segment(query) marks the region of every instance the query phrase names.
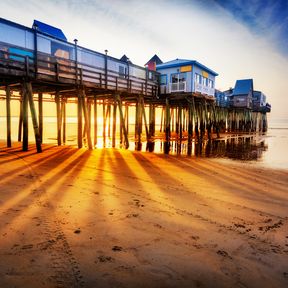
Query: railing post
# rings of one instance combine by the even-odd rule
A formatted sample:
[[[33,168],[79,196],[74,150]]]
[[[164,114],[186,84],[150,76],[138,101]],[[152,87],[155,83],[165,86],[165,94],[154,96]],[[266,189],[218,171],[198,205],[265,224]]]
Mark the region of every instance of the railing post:
[[[37,79],[38,69],[38,42],[37,35],[38,25],[34,23],[32,29],[33,27],[34,33],[34,59],[35,79]]]
[[[75,81],[77,86],[78,84],[78,57],[77,53],[78,55],[78,50],[77,46],[78,40],[76,39],[74,39],[75,47]]]

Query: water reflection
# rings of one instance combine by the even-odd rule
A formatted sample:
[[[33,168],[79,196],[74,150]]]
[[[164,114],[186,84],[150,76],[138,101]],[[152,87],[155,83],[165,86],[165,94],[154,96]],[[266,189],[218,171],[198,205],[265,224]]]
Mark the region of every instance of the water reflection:
[[[146,151],[153,152],[161,152],[167,154],[186,155],[190,156],[203,157],[227,158],[243,160],[260,160],[263,155],[263,152],[267,150],[268,148],[264,138],[260,138],[256,136],[231,136],[219,139],[207,140],[199,140],[188,143],[188,141],[173,141],[167,142],[163,141],[149,142],[146,143]],[[141,152],[141,150],[135,149]]]

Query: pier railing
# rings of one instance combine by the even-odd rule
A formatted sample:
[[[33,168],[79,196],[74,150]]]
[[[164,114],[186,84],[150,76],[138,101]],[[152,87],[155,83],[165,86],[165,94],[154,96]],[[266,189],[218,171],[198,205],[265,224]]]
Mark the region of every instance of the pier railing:
[[[47,81],[51,83],[82,84],[89,87],[93,87],[101,89],[112,90],[145,95],[153,97],[158,95],[158,90],[157,73],[153,74],[152,79],[149,79],[148,71],[142,71],[138,68],[134,66],[129,67],[130,72],[139,70],[142,72],[143,78],[128,74],[128,72],[122,75],[116,70],[84,64],[80,62],[76,63],[76,61],[53,56],[38,52],[36,58],[31,51],[20,49],[16,52],[10,52],[13,47],[1,44],[2,49],[5,48],[5,50],[0,50],[0,73],[4,78],[25,77],[41,81]],[[114,62],[110,58],[107,62]],[[127,64],[123,62],[123,67],[127,66]]]

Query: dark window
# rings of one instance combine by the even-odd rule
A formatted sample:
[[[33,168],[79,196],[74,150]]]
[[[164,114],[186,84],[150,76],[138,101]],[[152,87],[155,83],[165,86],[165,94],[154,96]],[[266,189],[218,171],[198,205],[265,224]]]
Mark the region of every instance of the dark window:
[[[125,74],[126,70],[125,72],[126,68],[123,66],[119,66],[119,76],[123,78],[126,78],[126,72]]]
[[[165,74],[166,75],[161,75],[160,78],[160,85],[166,85],[167,83],[167,75]]]

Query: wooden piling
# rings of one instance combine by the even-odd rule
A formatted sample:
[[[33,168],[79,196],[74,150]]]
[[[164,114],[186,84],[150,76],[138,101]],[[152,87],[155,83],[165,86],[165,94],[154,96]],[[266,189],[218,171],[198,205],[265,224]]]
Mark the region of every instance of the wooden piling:
[[[63,138],[63,144],[67,143],[66,142],[66,99],[63,97],[62,96],[61,107],[62,122],[63,136],[62,134]]]
[[[56,92],[55,98],[56,106],[56,110],[57,126],[57,142],[58,146],[61,146],[62,142],[61,132],[62,120],[61,111],[60,100],[60,96],[59,92]]]
[[[149,133],[147,121],[145,108],[144,99],[142,96],[140,99],[141,104],[142,112],[144,123],[146,135],[146,139],[147,141],[151,140],[149,138]]]
[[[98,115],[97,110],[97,98],[98,97],[94,96],[94,112],[93,110],[94,114],[93,116],[94,120],[94,147],[97,147],[97,142],[98,138],[97,140],[98,137],[97,132],[98,126],[97,113]]]
[[[128,149],[129,147],[129,143],[128,134],[125,126],[122,106],[122,102],[119,94],[116,94],[115,97],[118,105],[120,117],[120,121],[122,124],[123,134],[124,132],[125,148]]]
[[[36,111],[33,98],[33,93],[32,86],[31,82],[27,82],[26,85],[26,93],[29,103],[32,121],[34,130],[34,134],[35,138],[37,152],[40,153],[42,152],[41,141],[38,124]],[[27,131],[28,133],[28,128]],[[24,137],[23,138],[24,140]]]
[[[165,153],[169,153],[170,147],[170,139],[171,135],[170,126],[170,105],[168,97],[166,98],[165,113],[165,134],[164,151]]]
[[[193,119],[192,104],[190,103],[188,103],[188,130],[187,128],[188,132],[188,146],[190,146],[192,144],[193,134]],[[187,148],[189,149],[189,147]]]
[[[82,106],[84,118],[86,125],[87,140],[88,144],[88,148],[89,150],[93,149],[91,137],[91,131],[89,123],[90,123],[89,118],[87,104],[88,103],[84,100],[88,98],[86,97],[84,88],[80,90],[80,98],[82,102]]]
[[[116,119],[117,115],[117,101],[114,96],[113,112],[113,119],[112,134],[112,146],[114,149],[116,142],[116,123],[117,117]]]
[[[82,148],[83,143],[82,140],[82,103],[80,91],[78,89],[77,101],[78,99],[77,106],[77,132],[78,148]]]
[[[39,128],[39,132],[41,144],[43,141],[43,95],[44,94],[40,93],[38,95],[38,116]]]
[[[103,98],[102,106],[103,110],[102,114],[103,120],[102,118],[103,124],[103,131],[102,135],[103,139],[103,147],[107,146],[106,145],[106,116],[105,118],[106,114],[106,108],[105,101]]]
[[[182,106],[183,105],[179,104],[178,113],[179,113],[178,118],[179,116],[179,139],[181,143],[183,136],[183,115],[182,111],[183,112]]]
[[[8,85],[6,88],[6,116],[7,134],[7,147],[12,147],[11,136],[11,105],[10,100],[11,102],[11,95],[10,88]]]
[[[23,122],[22,120],[23,126],[23,132],[22,149],[24,151],[28,151],[28,93],[26,88],[26,84],[24,82],[23,87],[23,99],[22,104]]]
[[[18,142],[21,142],[22,136],[23,119],[23,97],[24,91],[23,87],[24,87],[22,84],[22,90],[20,94],[20,98],[19,103],[20,103],[19,108],[19,114],[18,131]]]
[[[127,134],[129,135],[129,107],[128,103],[125,103],[125,113],[124,117],[125,121]]]

